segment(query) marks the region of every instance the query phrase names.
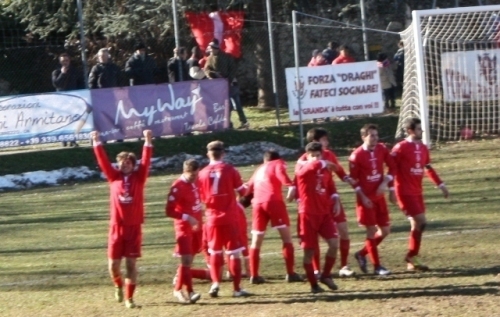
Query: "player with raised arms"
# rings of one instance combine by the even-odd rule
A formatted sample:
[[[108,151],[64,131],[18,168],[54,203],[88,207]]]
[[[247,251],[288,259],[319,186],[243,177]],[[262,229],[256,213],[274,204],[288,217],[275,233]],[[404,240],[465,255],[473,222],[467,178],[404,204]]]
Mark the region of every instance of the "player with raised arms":
[[[423,233],[426,226],[425,204],[424,204],[422,183],[424,170],[434,184],[441,190],[445,198],[448,198],[449,193],[447,188],[436,172],[432,167],[430,163],[430,154],[428,148],[422,141],[422,130],[420,118],[410,118],[405,123],[405,127],[408,137],[395,145],[392,150],[391,154],[397,166],[397,171],[395,177],[395,191],[398,204],[400,208],[410,221],[411,229],[409,238],[408,249],[405,259],[407,263],[407,269],[413,271],[417,270],[424,271],[428,270],[427,266],[421,263],[418,257]]]
[[[94,131],[90,134],[98,164],[108,181],[110,188],[110,220],[108,244],[108,257],[109,271],[115,286],[115,299],[119,302],[123,302],[123,282],[121,272],[121,262],[124,257],[126,264],[125,289],[125,307],[130,308],[136,308],[133,297],[137,282],[138,273],[136,264],[137,258],[141,257],[142,231],[142,225],[144,221],[144,189],[149,172],[150,162],[152,154],[152,130],[143,130],[145,141],[141,160],[138,165],[134,152],[120,152],[116,158],[118,169],[114,168],[108,158],[100,141],[98,132]]]

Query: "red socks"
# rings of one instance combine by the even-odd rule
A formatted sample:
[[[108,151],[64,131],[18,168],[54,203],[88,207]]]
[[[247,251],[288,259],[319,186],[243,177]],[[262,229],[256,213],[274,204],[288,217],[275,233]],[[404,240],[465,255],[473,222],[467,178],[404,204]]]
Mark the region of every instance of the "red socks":
[[[207,269],[191,269],[191,276],[193,279],[210,280],[210,271]]]
[[[116,288],[117,287],[122,288],[123,286],[123,281],[120,275],[113,277],[113,282]]]
[[[233,283],[234,291],[240,291],[241,273],[241,259],[239,258],[230,257],[229,264],[229,269],[232,275],[233,279]]]
[[[210,259],[210,274],[212,282],[216,283],[220,283],[221,281],[221,277],[220,275],[221,269],[224,263],[224,260],[222,254],[211,254]]]
[[[329,278],[333,267],[335,263],[336,259],[335,257],[331,257],[327,255],[325,258],[325,262],[321,276],[325,278]]]
[[[350,246],[350,240],[348,239],[340,239],[340,257],[341,267],[347,266],[347,264]]]
[[[318,271],[319,272],[321,267],[320,260],[320,250],[319,245],[318,243],[315,247],[314,252],[314,256],[312,262],[313,267],[314,271]]]
[[[378,246],[377,239],[366,239],[365,242],[365,247],[367,250],[370,257],[371,261],[375,267],[379,266],[380,265],[380,261],[378,253],[377,244]]]
[[[292,243],[284,243],[283,246],[282,252],[286,267],[287,274],[293,274],[294,272],[294,248]]]
[[[133,295],[137,284],[127,283],[125,285],[125,299],[127,300],[133,298]]]
[[[260,249],[255,248],[251,248],[249,253],[250,267],[250,275],[254,277],[259,275],[260,254]]]
[[[311,286],[315,285],[317,284],[317,280],[315,276],[313,267],[312,263],[306,264],[308,263],[304,263],[303,266],[306,273],[306,276]]]
[[[384,238],[382,236],[376,235],[374,239],[376,243],[376,247],[377,246],[381,243]],[[365,246],[361,251],[360,249],[359,253],[361,256],[365,256],[369,253],[365,242]]]
[[[422,232],[420,231],[414,230],[410,232],[408,250],[407,257],[413,257],[419,254],[420,244],[421,246]]]

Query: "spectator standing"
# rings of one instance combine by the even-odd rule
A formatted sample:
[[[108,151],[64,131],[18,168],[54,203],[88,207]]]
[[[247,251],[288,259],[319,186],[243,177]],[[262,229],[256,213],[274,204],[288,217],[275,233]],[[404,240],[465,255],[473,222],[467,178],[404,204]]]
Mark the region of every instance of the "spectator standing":
[[[308,65],[308,67],[312,67],[317,66],[327,65],[326,59],[325,58],[320,50],[316,49],[312,51],[312,57]]]
[[[57,91],[68,91],[81,89],[85,89],[85,84],[83,80],[83,75],[81,71],[71,65],[70,57],[68,53],[63,53],[59,55],[59,60],[61,67],[57,69],[52,72],[52,81],[53,85]],[[76,147],[79,145],[74,141],[70,141],[70,146],[74,146]],[[65,148],[67,146],[67,142],[63,140],[62,144]]]
[[[191,57],[186,61],[189,73],[190,80],[198,80],[202,79],[206,77],[205,74],[203,70],[200,66],[200,60],[203,56],[202,52],[198,46],[194,46],[191,51],[192,53]]]
[[[97,57],[99,62],[91,69],[89,76],[89,89],[104,88],[110,88],[118,86],[118,77],[120,72],[120,68],[116,64],[111,61],[111,57],[109,52],[107,48],[103,48],[98,51]]]
[[[338,53],[339,44],[336,42],[332,41],[328,43],[327,48],[324,49],[322,53],[325,59],[327,64],[332,64],[333,60],[335,60],[339,55],[339,51]]]
[[[153,58],[146,54],[146,46],[142,43],[135,46],[135,52],[129,59],[126,63],[125,68],[125,72],[131,81],[131,85],[140,85],[155,84],[154,75],[158,73],[157,65]]]
[[[174,82],[186,81],[190,79],[189,74],[188,66],[186,62],[187,58],[187,52],[184,47],[174,48],[174,56],[168,61],[167,65],[169,77],[169,82],[173,83]]]
[[[211,52],[207,59],[204,70],[207,77],[211,79],[218,78],[227,78],[229,85],[229,96],[232,106],[230,110],[236,110],[241,124],[239,128],[248,128],[249,124],[242,107],[239,94],[240,92],[238,83],[235,77],[236,68],[235,67],[235,63],[232,57],[228,54],[220,50],[219,45],[217,41],[214,41],[209,44]],[[232,122],[229,127],[233,127]]]
[[[398,44],[399,48],[397,52],[396,52],[394,56],[395,70],[395,77],[397,85],[398,94],[402,95],[403,84],[404,80],[404,66],[405,62],[404,57],[404,43],[405,42],[401,41]]]
[[[379,53],[377,59],[377,64],[378,66],[385,104],[385,108],[389,109],[390,108],[395,108],[395,92],[396,82],[390,61],[388,59],[387,55],[383,53]]]
[[[337,58],[334,59],[332,63],[333,65],[340,64],[348,63],[352,63],[356,61],[352,54],[350,47],[346,45],[343,45],[339,47],[339,52],[340,52]]]

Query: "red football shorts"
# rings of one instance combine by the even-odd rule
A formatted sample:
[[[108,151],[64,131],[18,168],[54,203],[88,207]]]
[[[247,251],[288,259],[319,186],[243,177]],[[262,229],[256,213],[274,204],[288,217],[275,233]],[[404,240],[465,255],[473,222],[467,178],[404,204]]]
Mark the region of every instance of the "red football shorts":
[[[201,252],[202,248],[202,244],[203,232],[202,230],[198,230],[190,233],[180,233],[176,234],[176,244],[174,256],[191,255],[195,255]]]
[[[338,236],[337,230],[334,222],[330,214],[314,215],[310,215],[306,213],[299,213],[299,223],[300,221],[299,230],[299,236],[301,240],[301,247],[304,249],[314,249],[318,244],[318,235],[326,240],[337,238]]]
[[[425,213],[425,206],[423,198],[423,195],[397,195],[398,203],[400,208],[407,217],[413,217],[420,214]]]
[[[376,198],[372,198],[373,208],[367,208],[364,206],[359,198],[357,199],[356,210],[358,223],[363,226],[373,226],[377,225],[380,227],[385,227],[390,225],[389,213],[386,201],[384,195]]]
[[[136,258],[141,257],[142,231],[142,224],[125,226],[114,224],[116,225],[110,225],[108,240],[108,258],[113,259],[121,259],[122,257],[129,258]]]
[[[241,236],[240,231],[238,225],[223,225],[215,226],[207,224],[206,223],[205,228],[208,250],[209,254],[214,254],[221,253],[225,248],[226,254],[231,254],[245,250],[241,242]]]
[[[279,200],[275,200],[267,202],[253,205],[252,214],[253,221],[252,222],[252,233],[260,234],[264,234],[264,233],[270,220],[272,228],[278,229],[290,226],[290,222],[288,213],[284,202]]]

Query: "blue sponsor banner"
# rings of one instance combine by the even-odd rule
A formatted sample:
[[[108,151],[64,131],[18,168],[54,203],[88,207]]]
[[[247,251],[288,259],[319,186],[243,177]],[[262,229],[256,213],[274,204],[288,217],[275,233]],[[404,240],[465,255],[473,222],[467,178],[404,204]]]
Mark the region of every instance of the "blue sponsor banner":
[[[49,143],[80,140],[89,138],[89,134],[93,129],[92,109],[89,90],[79,90],[66,92],[29,95],[23,95],[0,98],[0,148]]]

